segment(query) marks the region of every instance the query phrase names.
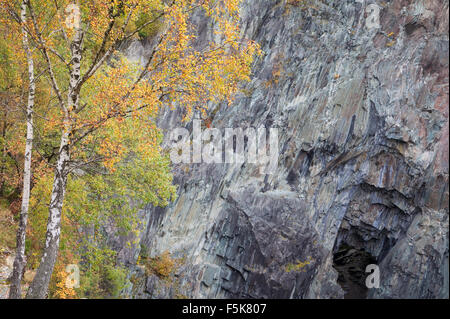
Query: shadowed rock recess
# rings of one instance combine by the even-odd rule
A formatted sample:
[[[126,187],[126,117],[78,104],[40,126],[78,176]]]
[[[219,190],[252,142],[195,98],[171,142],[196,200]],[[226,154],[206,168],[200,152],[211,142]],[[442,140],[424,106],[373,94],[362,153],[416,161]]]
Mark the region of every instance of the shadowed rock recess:
[[[349,247],[369,261],[379,266],[381,287],[361,292],[353,291],[346,297],[373,298],[449,298],[448,249],[449,196],[448,179],[449,129],[448,114],[449,2],[441,0],[400,0],[390,1],[320,0],[302,1],[246,0],[242,5],[242,37],[257,41],[265,52],[254,64],[252,78],[232,106],[209,105],[211,125],[216,128],[274,127],[279,129],[279,161],[277,170],[271,175],[260,174],[259,167],[253,164],[180,164],[174,166],[175,182],[178,186],[178,199],[165,209],[149,207],[141,213],[145,224],[135,246],[128,247],[123,239],[111,240],[121,260],[130,270],[130,287],[124,293],[135,298],[343,298],[345,293],[337,270]],[[166,251],[180,261],[169,279],[149,274],[137,262],[139,255],[160,256]],[[167,110],[159,119],[159,125],[168,137],[173,128],[184,125],[192,132],[192,123],[181,124],[182,113]],[[198,22],[199,45],[212,39],[211,24],[200,13],[193,18]],[[370,29],[366,27],[367,7],[374,2],[380,7],[380,28]],[[137,60],[151,50],[151,44],[135,42],[125,50],[128,55]],[[365,275],[365,269],[353,269],[358,276]],[[355,262],[352,267],[362,266],[365,262]]]

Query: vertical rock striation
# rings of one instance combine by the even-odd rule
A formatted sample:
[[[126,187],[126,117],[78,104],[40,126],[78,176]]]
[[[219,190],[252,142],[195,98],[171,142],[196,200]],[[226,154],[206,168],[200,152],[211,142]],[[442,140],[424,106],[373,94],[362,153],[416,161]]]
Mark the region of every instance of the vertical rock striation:
[[[448,238],[449,200],[448,177],[448,53],[448,0],[396,0],[383,2],[346,0],[314,0],[306,1],[246,0],[242,7],[242,36],[259,41],[265,54],[255,63],[253,77],[232,107],[222,105],[210,106],[213,128],[276,127],[279,131],[279,165],[274,175],[261,174],[259,168],[252,164],[182,164],[174,166],[175,180],[179,187],[179,198],[167,209],[149,208],[144,212],[146,223],[137,248],[119,248],[121,258],[132,270],[133,286],[130,292],[135,298],[173,298],[181,295],[196,298],[341,298],[345,295],[337,282],[338,274],[333,267],[333,254],[344,244],[369,253],[380,267],[380,288],[368,290],[367,298],[448,298]],[[169,250],[174,257],[183,257],[183,263],[175,272],[176,283],[169,286],[157,276],[147,277],[140,267],[134,266],[142,248],[152,257]],[[180,126],[181,113],[168,111],[161,115],[160,124],[167,136],[173,128]],[[378,4],[380,28],[367,28],[366,19],[371,16],[370,3]],[[211,26],[198,16],[200,41],[208,41]]]

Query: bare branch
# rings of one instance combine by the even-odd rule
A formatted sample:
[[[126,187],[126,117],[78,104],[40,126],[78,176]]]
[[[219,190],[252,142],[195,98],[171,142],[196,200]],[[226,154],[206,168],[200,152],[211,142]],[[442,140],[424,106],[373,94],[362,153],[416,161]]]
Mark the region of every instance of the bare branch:
[[[42,38],[42,35],[39,30],[35,14],[34,13],[31,3],[31,1],[28,1],[28,5],[34,28],[35,31],[45,60],[46,61],[51,80],[51,83],[54,90],[58,98],[60,105],[60,106],[65,113],[66,109],[65,104],[63,99],[58,85],[56,79],[48,52],[46,47]]]

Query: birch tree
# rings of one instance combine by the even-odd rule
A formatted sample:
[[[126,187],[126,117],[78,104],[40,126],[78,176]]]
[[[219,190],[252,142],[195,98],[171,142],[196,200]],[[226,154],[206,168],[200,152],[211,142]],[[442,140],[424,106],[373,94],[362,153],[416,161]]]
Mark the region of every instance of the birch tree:
[[[50,119],[48,125],[59,131],[59,147],[54,156],[54,175],[48,210],[48,219],[43,254],[35,276],[27,293],[27,298],[45,298],[58,254],[61,232],[61,221],[69,174],[94,162],[100,162],[106,170],[114,171],[118,162],[131,152],[124,142],[128,130],[124,129],[125,124],[139,128],[139,132],[146,136],[132,152],[132,157],[148,158],[161,151],[157,144],[155,118],[162,107],[180,108],[184,109],[184,120],[189,120],[195,108],[205,113],[208,103],[231,102],[242,81],[248,81],[253,57],[260,50],[254,42],[240,37],[239,22],[239,0],[170,0],[103,0],[81,1],[53,0],[27,0],[27,5],[32,27],[26,29],[33,45],[40,53],[54,97],[54,107],[48,115]],[[121,45],[143,34],[145,28],[153,28],[152,47],[141,65],[134,65],[119,53]],[[207,20],[214,37],[200,46],[196,46],[197,32],[191,18],[194,13]]]
[[[23,47],[26,54],[28,69],[28,80],[29,84],[28,93],[28,97],[26,109],[26,118],[27,126],[26,141],[24,157],[22,203],[21,208],[19,226],[17,236],[16,256],[14,261],[9,294],[9,298],[14,299],[21,298],[21,282],[26,261],[25,254],[25,241],[29,207],[31,180],[31,166],[33,142],[33,113],[35,98],[36,87],[35,80],[33,56],[29,46],[28,35],[25,26],[27,18],[27,8],[28,0],[23,0],[21,4],[20,18],[20,22],[22,26],[22,31]]]

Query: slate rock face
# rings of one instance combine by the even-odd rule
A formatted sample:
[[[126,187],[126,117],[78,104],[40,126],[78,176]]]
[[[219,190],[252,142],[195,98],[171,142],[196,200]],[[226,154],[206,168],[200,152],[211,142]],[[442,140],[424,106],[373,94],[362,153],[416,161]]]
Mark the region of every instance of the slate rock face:
[[[380,268],[380,288],[368,290],[367,298],[448,298],[448,229],[449,207],[448,170],[448,53],[448,0],[396,0],[383,2],[346,0],[315,0],[305,1],[245,0],[242,6],[242,36],[259,42],[265,54],[255,62],[252,78],[233,106],[210,105],[212,126],[219,129],[264,126],[278,129],[279,149],[278,166],[274,174],[262,174],[256,164],[180,164],[174,166],[175,182],[179,187],[177,200],[166,209],[148,207],[143,215],[146,222],[138,246],[119,248],[122,259],[131,269],[135,284],[129,292],[135,298],[173,298],[179,295],[197,298],[342,298],[345,294],[337,282],[338,274],[333,267],[333,256],[343,244],[369,252]],[[147,278],[142,270],[135,266],[141,247],[151,256],[157,256],[168,250],[173,256],[185,260],[175,273],[177,287],[168,289],[165,281],[154,276]],[[173,128],[180,126],[181,114],[175,110],[162,113],[159,124],[167,136]],[[373,3],[379,6],[380,28],[367,28],[366,21],[372,12],[366,9]],[[201,42],[211,38],[210,24],[197,17]],[[146,52],[144,47],[132,49],[136,52]]]

